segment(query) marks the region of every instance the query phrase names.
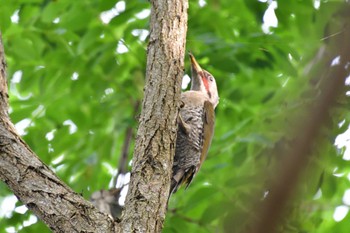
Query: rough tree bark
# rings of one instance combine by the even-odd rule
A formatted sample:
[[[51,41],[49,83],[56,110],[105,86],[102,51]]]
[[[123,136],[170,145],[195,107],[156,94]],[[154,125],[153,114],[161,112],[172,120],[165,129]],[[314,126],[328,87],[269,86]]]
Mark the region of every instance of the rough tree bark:
[[[4,52],[0,33],[0,179],[6,183],[13,192],[33,213],[50,227],[55,232],[115,232],[116,230],[114,221],[105,214],[98,211],[93,205],[71,189],[58,178],[48,166],[44,164],[20,137],[14,128],[8,116],[8,100]]]
[[[0,178],[26,206],[55,232],[161,232],[166,212],[166,205],[169,189],[172,164],[174,153],[177,127],[178,103],[180,95],[180,85],[183,75],[185,44],[187,28],[187,16],[188,0],[179,0],[157,1],[153,0],[152,4],[150,41],[148,49],[145,93],[134,155],[133,166],[129,193],[127,197],[125,212],[120,225],[105,214],[100,212],[89,202],[76,193],[65,184],[43,163],[20,137],[14,128],[8,115],[8,97],[6,77],[6,67],[3,47],[0,39]]]
[[[180,94],[180,86],[183,75],[186,31],[187,33],[187,16],[188,0],[174,0],[162,1],[152,0],[150,28],[150,40],[148,48],[145,92],[134,154],[130,186],[122,221],[122,228],[124,232],[160,232],[162,228],[165,217],[173,159],[175,151],[175,146],[177,127],[178,105]],[[144,209],[148,209],[145,214]]]

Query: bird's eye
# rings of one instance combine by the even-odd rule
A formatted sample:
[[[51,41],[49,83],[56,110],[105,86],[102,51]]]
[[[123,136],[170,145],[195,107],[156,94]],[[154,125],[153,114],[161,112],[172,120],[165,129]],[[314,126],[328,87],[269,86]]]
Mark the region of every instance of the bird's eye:
[[[209,80],[212,82],[213,81],[213,77],[211,76],[209,76]]]

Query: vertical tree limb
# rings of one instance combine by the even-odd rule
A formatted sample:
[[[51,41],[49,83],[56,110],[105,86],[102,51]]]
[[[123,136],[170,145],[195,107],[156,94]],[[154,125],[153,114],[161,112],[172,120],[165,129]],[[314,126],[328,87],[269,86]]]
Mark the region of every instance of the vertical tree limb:
[[[183,75],[185,46],[187,27],[187,16],[188,0],[171,0],[163,1],[151,0],[150,40],[148,47],[145,91],[134,153],[130,184],[125,207],[121,224],[123,232],[161,232],[166,212],[166,208],[172,170],[173,157],[175,152],[175,147],[177,127],[178,105],[180,94],[180,86]]]
[[[256,215],[252,218],[250,223],[246,232],[253,233],[270,233],[275,232],[278,225],[285,213],[287,203],[293,196],[298,187],[298,183],[302,174],[311,158],[313,149],[322,129],[328,123],[330,116],[330,111],[335,104],[338,97],[344,94],[344,89],[345,79],[349,76],[350,70],[350,26],[349,22],[350,16],[350,6],[345,6],[331,21],[329,25],[334,34],[327,39],[327,44],[323,49],[327,50],[322,54],[327,54],[321,59],[317,58],[317,63],[325,64],[320,70],[316,70],[317,77],[311,77],[320,81],[320,93],[313,103],[308,107],[307,111],[308,115],[305,119],[299,119],[294,136],[295,140],[292,148],[283,152],[283,158],[278,166],[277,171],[269,186],[269,192],[261,207],[257,209]],[[339,57],[339,64],[332,64],[333,59]]]
[[[113,187],[116,187],[118,176],[122,174],[126,174],[127,173],[128,157],[130,146],[133,136],[133,128],[131,124],[130,126],[128,126],[125,132],[125,137],[124,142],[122,148],[121,154],[118,162],[118,166],[117,173],[113,182]],[[134,109],[133,116],[135,118],[140,106],[140,102],[141,101],[137,100],[134,105]]]
[[[125,135],[121,153],[117,164],[118,164],[117,174],[113,178],[113,184],[111,189],[107,190],[102,190],[96,191],[91,195],[90,199],[93,204],[102,212],[107,213],[115,219],[120,219],[123,208],[123,206],[119,205],[119,200],[121,193],[123,189],[126,184],[124,182],[117,187],[117,181],[119,176],[125,176],[128,171],[127,169],[128,165],[128,156],[131,142],[133,138],[133,126],[129,125],[125,131]],[[134,110],[133,114],[134,119],[138,111],[141,101],[137,100],[134,105]]]
[[[2,40],[2,35],[0,30],[0,114],[6,116],[4,115],[8,115],[7,111],[8,109],[8,91],[6,79],[6,64],[4,50]]]

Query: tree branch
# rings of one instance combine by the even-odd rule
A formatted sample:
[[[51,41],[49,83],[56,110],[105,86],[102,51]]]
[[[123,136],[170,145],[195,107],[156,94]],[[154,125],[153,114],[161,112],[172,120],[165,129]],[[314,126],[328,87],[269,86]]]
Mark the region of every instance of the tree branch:
[[[98,211],[93,205],[71,189],[65,184],[42,162],[19,136],[9,118],[8,113],[8,100],[6,74],[4,51],[0,35],[0,177],[8,186],[19,199],[23,203],[37,216],[43,221],[55,232],[116,232],[117,226],[114,221],[105,214]]]
[[[178,105],[180,94],[180,86],[183,75],[185,43],[187,28],[187,12],[188,0],[164,1],[151,0],[150,41],[149,40],[147,59],[146,82],[144,97],[134,154],[130,184],[125,207],[121,224],[123,232],[161,232],[165,216],[170,184],[170,179],[172,172],[172,166],[175,147],[177,127]]]
[[[6,64],[4,50],[2,42],[2,35],[0,30],[0,116],[6,116],[7,119],[8,115],[8,91],[6,77]]]
[[[118,176],[122,174],[126,174],[127,172],[128,157],[130,144],[132,140],[133,136],[133,128],[130,124],[130,126],[128,126],[125,132],[125,136],[121,154],[119,160],[118,164],[118,168],[117,173],[113,182],[113,187],[116,187],[117,183]],[[135,117],[139,109],[141,101],[137,100],[136,99],[136,103],[134,105],[134,110],[133,115],[135,119]]]
[[[117,173],[113,179],[113,184],[111,189],[107,190],[101,190],[97,191],[92,194],[90,199],[93,204],[101,211],[110,215],[115,219],[120,219],[123,208],[124,207],[119,205],[119,199],[121,195],[121,192],[126,185],[127,184],[123,183],[117,187],[117,183],[118,177],[127,173],[127,169],[129,149],[133,136],[133,128],[130,124],[125,131],[125,136],[121,154],[118,162],[118,166]],[[134,111],[133,113],[134,119],[136,115],[140,105],[140,101],[138,99],[134,105]]]
[[[282,152],[283,158],[278,166],[278,172],[274,173],[275,177],[269,185],[269,192],[261,207],[248,224],[249,229],[244,232],[255,233],[275,232],[278,225],[285,213],[287,204],[297,189],[300,178],[308,163],[313,155],[312,150],[315,145],[316,141],[319,137],[322,129],[326,126],[330,118],[330,112],[335,104],[338,97],[344,94],[344,88],[345,80],[349,75],[350,69],[349,65],[350,61],[350,28],[349,19],[350,7],[348,4],[332,18],[330,28],[339,33],[334,33],[332,37],[327,37],[327,44],[322,53],[326,55],[317,60],[318,65],[323,64],[322,68],[316,70],[316,76],[312,78],[320,81],[320,94],[315,100],[307,109],[308,116],[297,125],[297,129],[294,135],[293,148],[287,150]],[[339,64],[332,64],[333,59],[339,57]]]

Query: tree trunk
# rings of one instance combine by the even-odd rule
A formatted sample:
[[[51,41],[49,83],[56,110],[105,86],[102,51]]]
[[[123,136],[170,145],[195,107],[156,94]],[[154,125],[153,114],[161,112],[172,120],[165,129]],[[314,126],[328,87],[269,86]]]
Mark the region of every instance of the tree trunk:
[[[151,4],[150,39],[148,47],[145,93],[135,147],[129,192],[127,196],[125,210],[123,214],[122,225],[123,232],[161,232],[166,214],[173,160],[175,148],[177,128],[178,106],[180,95],[180,85],[183,77],[185,45],[187,26],[187,12],[188,0],[168,1],[160,1],[152,0]]]
[[[16,131],[8,116],[8,98],[4,52],[0,33],[0,177],[20,200],[26,206],[55,232],[161,232],[165,218],[175,146],[177,129],[178,104],[180,96],[180,86],[183,75],[186,32],[187,28],[187,16],[188,0],[158,1],[153,0],[151,4],[150,40],[148,48],[145,93],[135,149],[129,192],[127,196],[126,205],[121,224],[117,223],[105,214],[98,211],[93,205],[71,189],[65,184],[43,163],[20,137]]]

